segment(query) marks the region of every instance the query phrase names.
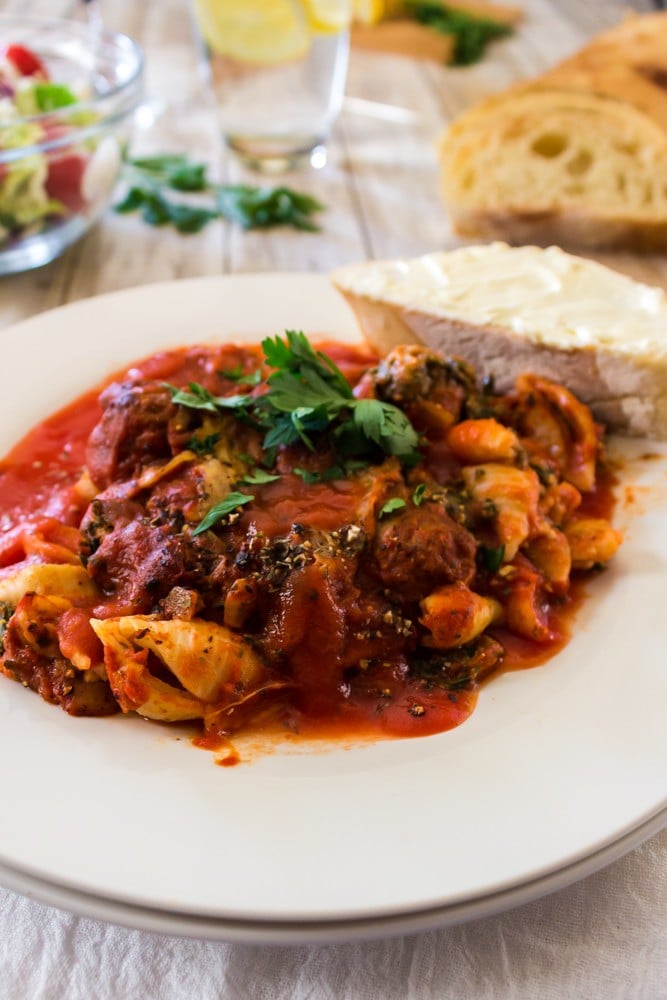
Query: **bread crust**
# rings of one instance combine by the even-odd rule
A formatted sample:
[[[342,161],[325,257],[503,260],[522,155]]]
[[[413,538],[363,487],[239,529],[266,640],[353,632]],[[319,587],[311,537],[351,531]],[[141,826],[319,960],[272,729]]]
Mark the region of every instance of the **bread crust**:
[[[647,359],[622,356],[602,346],[569,350],[544,345],[499,326],[470,324],[445,315],[400,305],[371,296],[357,294],[334,275],[332,280],[351,306],[368,341],[382,354],[402,343],[418,342],[450,356],[460,357],[469,362],[483,375],[492,375],[499,390],[504,392],[512,388],[518,375],[529,371],[562,383],[591,408],[596,418],[611,429],[628,434],[667,440],[667,358],[650,363]]]
[[[516,246],[534,243],[543,246],[558,245],[567,250],[589,251],[604,250],[623,250],[640,253],[657,253],[667,248],[667,220],[641,221],[626,217],[604,218],[578,208],[567,209],[537,210],[519,207],[505,210],[495,209],[473,209],[463,206],[450,206],[450,216],[458,234],[464,237],[506,241]]]
[[[515,243],[557,244],[574,249],[627,249],[642,253],[667,250],[667,12],[629,18],[615,28],[598,36],[587,47],[531,82],[518,84],[470,109],[452,124],[440,142],[442,194],[456,232],[467,237],[500,238]],[[534,152],[535,139],[556,121],[557,131],[571,138],[572,156],[541,157]],[[595,168],[577,177],[574,150],[590,146]],[[637,147],[634,154],[620,148],[628,136],[627,148]],[[471,180],[477,168],[482,177]]]

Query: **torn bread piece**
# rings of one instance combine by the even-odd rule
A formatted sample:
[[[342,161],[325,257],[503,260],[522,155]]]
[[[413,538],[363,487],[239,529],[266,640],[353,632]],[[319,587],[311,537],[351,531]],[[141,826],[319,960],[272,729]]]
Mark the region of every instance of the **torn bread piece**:
[[[349,302],[368,341],[383,354],[400,343],[418,342],[470,362],[486,376],[493,375],[498,391],[508,391],[518,374],[529,371],[562,382],[612,430],[667,440],[667,295],[662,289],[643,284],[592,261],[571,255],[555,247],[510,247],[502,242],[425,255],[415,259],[371,262],[339,268],[332,276],[333,283]]]
[[[445,132],[440,143],[441,192],[456,233],[478,239],[503,239],[515,243],[554,243],[575,249],[620,248],[642,252],[667,249],[667,12],[631,17],[593,39],[589,45],[539,77],[517,84],[464,111]]]

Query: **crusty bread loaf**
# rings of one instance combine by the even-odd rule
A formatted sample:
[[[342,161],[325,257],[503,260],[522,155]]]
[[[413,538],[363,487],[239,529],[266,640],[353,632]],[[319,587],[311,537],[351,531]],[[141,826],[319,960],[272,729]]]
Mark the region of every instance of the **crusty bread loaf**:
[[[581,248],[624,248],[646,251],[667,249],[667,13],[633,17],[593,41],[590,45],[536,80],[513,87],[464,113],[447,131],[440,142],[442,192],[456,231],[465,236],[506,239],[514,243],[535,242]]]
[[[350,303],[369,342],[383,352],[401,343],[419,342],[470,362],[484,375],[493,375],[499,391],[509,390],[518,374],[529,371],[560,381],[591,407],[597,418],[614,430],[667,440],[667,294],[661,289],[642,284],[597,263],[567,254],[558,248],[510,247],[502,242],[428,255],[411,260],[381,261],[343,267],[333,273],[332,281]]]

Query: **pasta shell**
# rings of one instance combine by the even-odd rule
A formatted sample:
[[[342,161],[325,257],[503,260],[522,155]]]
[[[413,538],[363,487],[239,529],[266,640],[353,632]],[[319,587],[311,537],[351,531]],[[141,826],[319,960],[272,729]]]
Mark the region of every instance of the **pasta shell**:
[[[26,593],[34,593],[40,595],[65,597],[74,602],[78,600],[93,600],[99,597],[99,591],[82,565],[34,563],[24,566],[16,572],[0,577],[0,601],[14,607]]]

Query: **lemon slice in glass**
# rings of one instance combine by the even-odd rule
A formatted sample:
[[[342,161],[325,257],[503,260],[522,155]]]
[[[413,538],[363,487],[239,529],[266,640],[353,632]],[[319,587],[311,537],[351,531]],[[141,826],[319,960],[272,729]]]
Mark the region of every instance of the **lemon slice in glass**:
[[[363,24],[375,24],[384,19],[400,12],[403,6],[402,0],[353,0],[352,5],[352,11],[355,20]]]
[[[194,0],[195,14],[204,40],[215,53],[243,62],[259,64],[276,64],[299,58],[307,52],[310,44],[311,33],[308,14],[300,0]]]
[[[351,0],[305,0],[311,30],[316,33],[336,33],[347,28],[349,24],[351,15]]]

